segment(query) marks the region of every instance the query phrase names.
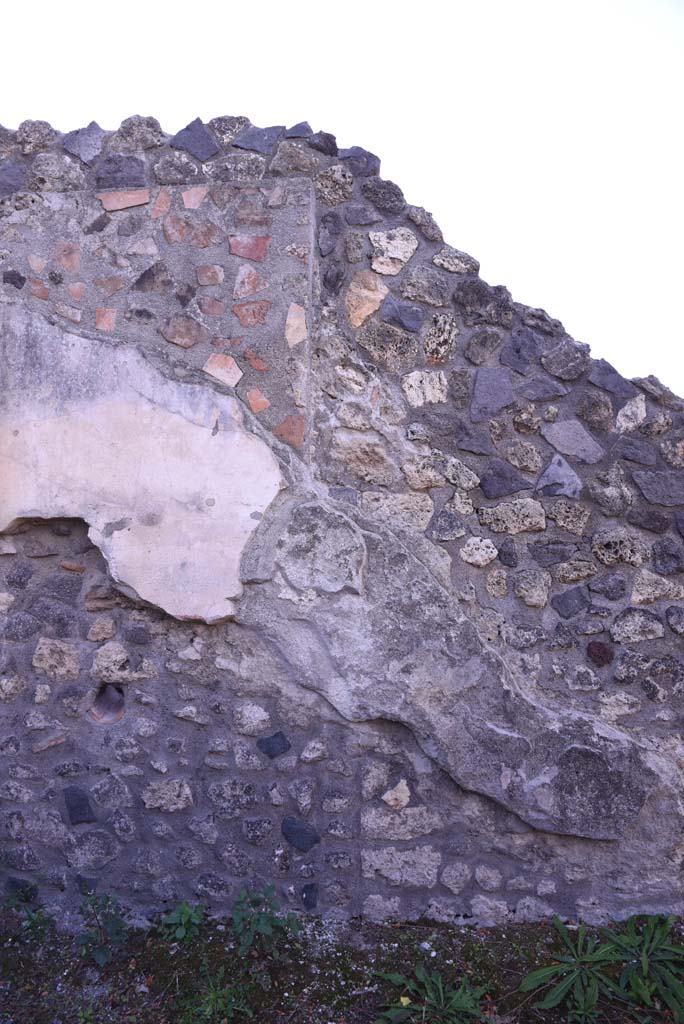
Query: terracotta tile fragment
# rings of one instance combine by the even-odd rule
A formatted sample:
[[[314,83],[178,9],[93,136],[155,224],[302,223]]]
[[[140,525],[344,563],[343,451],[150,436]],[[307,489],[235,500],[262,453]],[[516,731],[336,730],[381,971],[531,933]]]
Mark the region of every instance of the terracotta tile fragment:
[[[266,287],[268,282],[260,275],[256,269],[249,265],[244,264],[239,267],[236,278],[233,291],[233,297],[237,299],[246,297],[261,291]]]
[[[285,335],[287,343],[290,349],[300,344],[308,338],[305,311],[301,305],[293,302],[289,307],[286,319],[285,330]]]
[[[67,305],[63,303],[56,303],[54,309],[57,314],[75,323],[80,323],[82,316],[82,312],[81,310]]]
[[[67,561],[61,561],[59,564],[60,568],[73,573],[82,574],[86,571],[86,567],[84,564]]]
[[[67,736],[64,732],[38,740],[32,747],[32,753],[39,753],[60,745],[66,741]]]
[[[86,292],[86,284],[83,282],[76,282],[68,285],[68,291],[71,298],[77,301],[81,301],[84,297]]]
[[[270,402],[261,391],[259,388],[249,389],[246,395],[251,410],[255,415],[270,407]]]
[[[47,261],[43,258],[33,254],[31,254],[27,257],[27,261],[31,269],[34,273],[39,275],[43,273],[47,265]]]
[[[229,338],[214,338],[211,343],[212,347],[224,349],[229,348],[238,348],[244,341],[246,336],[236,336]]]
[[[347,291],[345,303],[350,322],[353,327],[359,327],[372,314],[377,311],[388,292],[388,289],[379,276],[370,270],[362,270],[355,273]]]
[[[197,267],[197,275],[198,283],[202,286],[212,286],[220,284],[224,281],[224,271],[223,267],[217,264],[205,264]]]
[[[200,311],[204,314],[210,316],[221,316],[225,313],[226,307],[226,303],[211,296],[204,295],[199,299],[198,304]]]
[[[289,444],[294,448],[301,448],[303,444],[305,432],[305,420],[303,415],[299,414],[292,414],[285,417],[277,427],[274,432],[279,439]]]
[[[81,256],[81,252],[80,248],[77,244],[70,242],[63,242],[58,245],[55,257],[58,264],[64,269],[70,272],[76,272],[80,269]]]
[[[171,194],[168,188],[164,187],[160,190],[150,210],[150,215],[153,220],[159,219],[167,214],[171,207]]]
[[[174,213],[170,213],[163,219],[163,229],[166,240],[170,244],[175,244],[183,241],[188,235],[190,231],[190,226],[186,218]]]
[[[245,350],[244,355],[248,362],[251,368],[259,372],[264,372],[268,371],[268,366],[261,357],[256,354],[251,348]]]
[[[259,300],[255,301],[232,305],[232,309],[243,327],[251,327],[264,324],[267,315],[271,305],[270,300]]]
[[[109,333],[115,329],[118,309],[106,307],[98,307],[95,311],[95,320],[96,328]]]
[[[217,245],[223,240],[223,234],[220,228],[214,222],[206,220],[199,223],[192,229],[189,239],[191,245],[198,248],[204,248]]]
[[[263,262],[266,256],[269,245],[271,241],[271,236],[265,235],[251,235],[244,233],[229,236],[229,246],[231,254],[236,255],[253,260],[257,262]]]
[[[36,298],[44,301],[49,298],[49,289],[44,283],[44,282],[37,278],[28,278],[28,284],[29,290],[32,296]]]
[[[194,186],[182,192],[182,197],[184,208],[193,210],[198,209],[208,194],[209,186]]]
[[[228,386],[235,387],[244,374],[233,357],[229,355],[217,354],[212,354],[203,367],[203,371]]]
[[[93,280],[93,284],[108,297],[122,289],[124,285],[124,280],[122,276],[112,276],[97,278]]]
[[[169,342],[184,348],[189,348],[201,342],[209,341],[209,334],[201,324],[193,318],[187,315],[180,314],[172,317],[169,321],[161,330],[163,337]]]
[[[147,187],[137,189],[121,190],[102,192],[96,194],[104,209],[109,212],[140,206],[149,203],[150,197],[150,191]]]

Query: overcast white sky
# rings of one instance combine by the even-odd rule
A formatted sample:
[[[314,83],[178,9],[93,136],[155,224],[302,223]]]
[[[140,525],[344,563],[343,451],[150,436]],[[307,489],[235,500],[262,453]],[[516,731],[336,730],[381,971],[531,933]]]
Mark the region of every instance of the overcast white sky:
[[[242,113],[261,126],[309,119],[314,128],[334,132],[341,146],[362,145],[381,156],[383,176],[397,181],[410,201],[432,210],[450,243],[479,257],[486,281],[507,284],[516,299],[543,308],[627,376],[653,374],[684,396],[684,332],[682,328],[684,192],[684,0],[342,0],[333,4],[301,0],[183,3],[120,0],[113,4],[64,0],[3,7],[0,123],[14,128],[25,118],[44,118],[65,132],[95,119],[108,130],[133,113],[157,115],[166,131],[176,131],[194,117]]]

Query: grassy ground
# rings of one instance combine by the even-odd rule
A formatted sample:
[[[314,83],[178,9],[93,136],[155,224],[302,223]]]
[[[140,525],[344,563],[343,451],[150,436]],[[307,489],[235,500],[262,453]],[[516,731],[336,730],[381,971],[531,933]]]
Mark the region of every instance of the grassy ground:
[[[412,972],[418,964],[440,971],[444,979],[457,982],[465,973],[475,985],[487,988],[487,1011],[492,1024],[517,1024],[564,1021],[562,1013],[533,1009],[537,997],[518,992],[521,978],[534,968],[551,962],[559,944],[553,927],[549,923],[493,929],[465,929],[431,925],[379,926],[359,921],[335,928],[316,921],[281,947],[281,959],[252,952],[240,957],[228,926],[205,922],[191,942],[173,942],[156,931],[129,931],[103,968],[81,954],[75,941],[38,920],[29,926],[20,909],[5,909],[0,915],[0,1024],[202,1024],[252,1020],[261,1024],[371,1024],[398,991],[375,972]],[[628,1018],[617,1008],[597,1020],[623,1024]],[[225,989],[237,997],[238,1009],[231,1011]],[[240,1000],[250,1009],[252,1016],[239,1009]]]

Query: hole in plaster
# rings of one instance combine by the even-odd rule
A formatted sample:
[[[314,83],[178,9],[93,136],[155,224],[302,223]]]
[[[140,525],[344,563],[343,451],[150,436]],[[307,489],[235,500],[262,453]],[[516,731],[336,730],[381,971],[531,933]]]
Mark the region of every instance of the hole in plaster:
[[[122,688],[111,684],[104,684],[99,690],[90,712],[93,719],[103,724],[112,724],[120,721],[125,712],[125,703],[124,692]]]

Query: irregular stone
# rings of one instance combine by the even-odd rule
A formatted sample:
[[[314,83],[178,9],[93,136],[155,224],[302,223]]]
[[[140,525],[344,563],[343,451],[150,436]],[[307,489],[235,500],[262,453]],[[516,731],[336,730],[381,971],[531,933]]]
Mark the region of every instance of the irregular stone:
[[[490,286],[478,278],[467,278],[459,282],[453,294],[454,302],[461,307],[467,324],[474,325],[485,323],[495,326],[511,327],[513,317],[513,312],[510,292],[503,286]]]
[[[561,455],[555,455],[537,481],[535,489],[545,495],[550,496],[562,495],[574,499],[579,498],[583,485],[582,480],[575,472]]]
[[[378,310],[388,293],[388,289],[380,277],[369,270],[355,272],[345,298],[345,304],[351,325],[355,327],[361,326],[367,318]]]
[[[396,276],[401,271],[414,254],[418,246],[418,241],[413,232],[406,228],[399,227],[383,232],[370,232],[369,237],[373,250],[371,261],[372,270],[384,275]]]
[[[438,307],[449,305],[448,283],[440,273],[428,267],[418,267],[410,271],[402,281],[401,290],[403,297],[412,301],[418,301]]]
[[[480,476],[480,487],[487,498],[494,498],[509,495],[523,490],[532,488],[532,483],[524,478],[520,473],[507,463],[499,459],[491,459],[487,464],[485,471]]]
[[[480,268],[479,262],[471,256],[452,247],[447,245],[442,248],[438,253],[434,255],[432,261],[434,265],[451,273],[478,273]]]
[[[684,474],[672,469],[663,471],[636,471],[632,474],[632,478],[644,497],[649,503],[670,506],[684,505]]]
[[[394,482],[398,475],[397,468],[389,457],[384,439],[373,431],[361,432],[338,429],[334,432],[331,453],[333,460],[339,461],[351,474],[368,483],[385,486]]]
[[[652,572],[642,568],[635,575],[633,583],[631,602],[636,605],[647,604],[664,599],[673,600],[684,600],[684,586],[679,585]]]
[[[652,552],[653,562],[656,572],[666,575],[684,572],[684,545],[672,537],[668,536],[660,539],[653,545]]]
[[[449,890],[455,894],[460,894],[467,885],[472,877],[473,871],[471,866],[463,861],[452,861],[443,868],[441,875],[440,880]]]
[[[530,473],[538,472],[542,464],[542,459],[541,455],[534,445],[529,442],[517,441],[508,448],[506,454],[507,461],[517,468]],[[538,485],[536,489],[540,489]]]
[[[95,822],[97,818],[91,806],[87,792],[79,787],[75,786],[69,786],[64,788],[63,793],[66,808],[70,824],[74,825]]]
[[[225,147],[231,144],[238,133],[248,126],[250,122],[248,118],[243,116],[220,116],[209,121],[207,126],[213,133],[221,145]]]
[[[294,587],[303,591],[313,590],[320,593],[334,593],[345,590],[359,594],[362,590],[363,571],[365,564],[365,547],[359,531],[347,518],[318,504],[299,505],[292,515],[285,537],[281,541],[278,561],[288,582]]]
[[[390,293],[385,298],[381,307],[381,317],[387,323],[407,331],[415,333],[420,330],[425,318],[425,311],[419,306],[397,299]]]
[[[459,550],[459,557],[465,562],[471,565],[481,568],[485,567],[497,557],[498,552],[496,547],[491,540],[471,536]]]
[[[583,587],[575,587],[555,595],[551,599],[551,604],[554,609],[562,618],[567,619],[575,616],[589,607],[590,603],[589,597]]]
[[[270,165],[270,173],[274,175],[293,176],[299,174],[312,177],[320,171],[320,163],[318,158],[303,144],[288,139],[281,141]]]
[[[572,557],[577,552],[577,545],[570,543],[553,541],[545,541],[535,542],[528,545],[528,551],[536,563],[544,567],[547,567],[561,563]]]
[[[322,216],[318,232],[318,245],[320,254],[325,257],[331,254],[336,247],[339,239],[342,235],[344,230],[342,221],[340,215],[334,211],[329,211]]]
[[[653,613],[633,608],[628,608],[618,615],[610,629],[610,635],[615,642],[624,643],[632,643],[661,638],[664,634],[664,626],[659,617]]]
[[[435,221],[432,214],[427,211],[423,208],[415,206],[408,206],[406,209],[406,215],[410,221],[416,225],[424,236],[428,241],[441,242],[443,241],[442,233]]]
[[[165,153],[154,165],[153,171],[156,181],[163,185],[177,185],[189,183],[200,176],[200,169],[197,163],[184,151]]]
[[[278,731],[271,736],[258,738],[256,744],[259,750],[271,759],[273,759],[285,753],[291,749],[291,745],[282,731]]]
[[[206,328],[191,316],[179,314],[170,319],[159,331],[167,341],[182,348],[188,349],[199,343],[207,342],[210,336]]]
[[[633,438],[621,437],[613,448],[612,453],[615,457],[624,459],[638,463],[642,465],[655,466],[657,462],[657,451],[655,447],[648,442]]]
[[[514,593],[530,608],[544,608],[547,603],[552,581],[551,575],[544,570],[535,570],[531,569],[518,572],[514,578]]]
[[[487,420],[514,402],[514,397],[510,377],[508,370],[499,368],[479,368],[476,373],[470,411],[472,422],[479,422]]]
[[[387,323],[381,323],[371,320],[367,320],[358,331],[357,338],[358,343],[369,352],[374,360],[391,369],[397,371],[415,364],[417,348],[415,339],[407,332]]]
[[[347,149],[343,149],[339,153],[340,158],[347,164],[350,170],[355,177],[366,177],[378,175],[380,171],[380,161],[377,156],[358,146],[354,146]]]
[[[31,166],[30,188],[39,192],[62,191],[74,191],[84,189],[86,184],[86,179],[81,167],[66,154],[57,152],[43,152],[36,155]]]
[[[16,192],[23,190],[27,182],[28,172],[26,165],[17,161],[6,161],[0,164],[0,200]]]
[[[665,615],[667,623],[671,630],[679,636],[684,635],[684,608],[675,606],[670,606],[665,611]]]
[[[141,187],[146,186],[146,173],[144,164],[138,157],[123,155],[109,155],[99,160],[96,169],[96,184],[99,189],[123,189]]]
[[[552,375],[566,381],[574,381],[584,374],[590,363],[589,348],[570,339],[562,339],[555,347],[542,354],[541,361],[544,368]]]
[[[402,389],[410,405],[415,408],[428,404],[437,404],[446,402],[448,392],[447,379],[442,371],[429,371],[417,370],[402,377]]]
[[[634,534],[620,527],[598,531],[593,537],[591,548],[593,554],[603,565],[610,566],[622,563],[637,566],[641,566],[648,556],[645,544]]]
[[[684,468],[684,438],[675,438],[664,441],[660,443],[660,450],[663,458],[667,463],[675,468],[680,469]],[[644,464],[655,464],[655,457],[654,462]]]
[[[347,224],[355,226],[367,226],[376,223],[382,219],[381,215],[370,207],[362,204],[349,204],[345,209],[344,214]]]
[[[603,449],[585,429],[578,420],[564,420],[542,425],[541,432],[545,439],[558,451],[565,455],[570,455],[579,460],[591,464],[600,461],[605,454]],[[573,497],[579,495],[567,495]]]
[[[155,148],[164,144],[166,138],[157,119],[138,115],[133,115],[122,122],[118,130],[112,137],[109,144],[110,149],[116,152],[133,152]]]
[[[106,134],[95,121],[92,121],[84,128],[67,133],[62,140],[62,144],[65,150],[72,155],[76,156],[89,166],[93,164],[101,152]]]
[[[353,175],[343,164],[337,164],[319,173],[314,180],[316,193],[319,200],[327,205],[338,205],[351,199],[353,194]]]
[[[362,193],[378,210],[390,214],[397,214],[402,212],[407,206],[401,189],[393,182],[374,177],[362,182]]]
[[[239,148],[250,150],[266,155],[273,152],[279,140],[285,131],[285,126],[272,126],[265,128],[258,128],[250,125],[242,129],[233,139],[233,145]]]
[[[49,148],[56,140],[56,133],[49,123],[41,120],[26,120],[21,122],[17,130],[16,139],[24,155],[31,155],[43,149]]]
[[[366,515],[376,517],[393,525],[405,526],[420,531],[425,530],[430,522],[433,514],[433,504],[431,498],[424,494],[397,494],[369,491],[363,491],[360,500],[361,511]]]
[[[437,313],[430,317],[428,329],[424,334],[422,339],[424,352],[428,363],[436,363],[448,361],[455,352],[457,339],[460,332],[456,318],[451,313]]]
[[[79,678],[80,670],[80,662],[78,650],[72,643],[60,640],[41,637],[38,642],[32,660],[33,667],[56,681],[62,681]]]
[[[472,335],[465,346],[464,352],[469,361],[480,367],[499,347],[502,339],[500,334],[495,330],[488,328],[481,328]]]
[[[634,397],[637,393],[635,386],[629,381],[622,377],[605,359],[592,360],[588,381],[610,392],[620,398],[627,399]]]
[[[524,498],[502,503],[491,507],[481,507],[478,511],[478,516],[481,524],[496,533],[517,534],[523,532],[536,532],[546,529],[546,520],[543,506],[536,500],[529,498]]]
[[[612,430],[614,413],[612,403],[608,395],[599,392],[587,391],[581,400],[577,408],[577,412],[579,417],[596,429],[607,431]]]
[[[623,433],[635,430],[640,424],[644,422],[647,416],[647,409],[645,395],[641,394],[627,402],[620,410],[616,418],[616,428],[619,433]]]
[[[312,826],[291,816],[287,816],[282,820],[281,830],[282,834],[289,844],[301,852],[306,853],[310,851],[313,847],[321,841],[321,837]]]
[[[382,794],[381,799],[390,807],[395,810],[400,810],[407,806],[410,801],[411,795],[410,789],[405,779],[401,778],[396,785]]]
[[[196,118],[169,140],[169,144],[172,148],[184,150],[199,160],[205,162],[220,152],[219,148],[210,132],[203,124],[200,118]],[[240,145],[236,138],[233,144]]]
[[[430,846],[426,846],[408,850],[403,848],[389,847],[382,849],[361,849],[361,870],[364,878],[373,878],[379,876],[392,885],[432,887],[436,884],[442,855]]]
[[[269,728],[271,724],[270,714],[262,707],[253,703],[247,703],[239,706],[233,711],[233,720],[234,726],[237,732],[242,735],[255,736]]]
[[[191,787],[185,779],[169,779],[148,784],[142,791],[141,796],[144,806],[149,810],[157,810],[168,813],[173,813],[181,811],[193,806],[194,801]]]
[[[623,597],[626,592],[626,580],[620,575],[616,573],[599,577],[589,583],[589,589],[600,594],[610,600],[618,600]]]
[[[500,354],[500,362],[510,367],[520,374],[528,374],[530,365],[535,363],[539,354],[539,337],[532,331],[523,327],[516,327],[502,348]]]

